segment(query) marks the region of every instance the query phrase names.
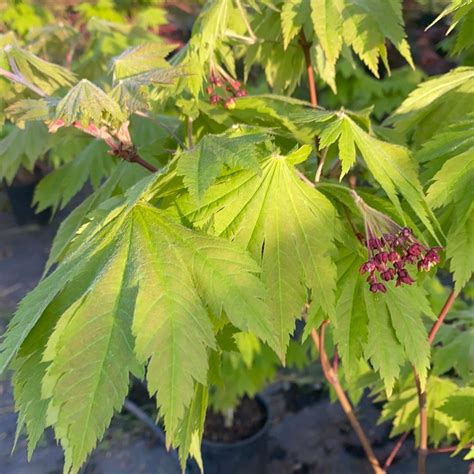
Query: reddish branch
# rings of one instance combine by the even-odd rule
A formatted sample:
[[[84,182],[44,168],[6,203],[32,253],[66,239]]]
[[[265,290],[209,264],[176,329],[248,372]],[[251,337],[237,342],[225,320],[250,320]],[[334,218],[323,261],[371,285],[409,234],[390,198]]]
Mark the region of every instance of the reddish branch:
[[[426,469],[426,456],[428,452],[427,445],[428,434],[427,425],[427,410],[426,406],[427,400],[427,392],[421,390],[419,378],[415,370],[414,370],[418,396],[419,400],[420,420],[420,443],[419,454],[418,473],[424,473]],[[430,330],[428,338],[430,345],[433,344],[435,337],[441,326],[445,318],[452,306],[456,298],[457,294],[454,290],[452,290],[439,314],[438,318]],[[408,436],[409,432],[405,432],[393,448],[384,465],[385,468],[388,468]]]
[[[409,434],[408,430],[399,438],[396,444],[389,455],[384,464],[384,469],[386,470],[389,468],[398,452],[401,448],[402,446]]]
[[[450,447],[446,447],[429,449],[429,453],[447,453],[456,451],[460,447],[456,446],[448,446]],[[470,449],[474,447],[474,443],[468,443],[468,444],[462,447],[461,450]]]
[[[443,322],[445,318],[452,306],[456,298],[457,294],[453,289],[447,299],[436,321],[430,330],[428,339],[430,344],[432,345],[436,335]]]
[[[373,470],[374,474],[380,474],[384,473],[372,449],[370,442],[367,437],[354,412],[351,404],[340,384],[337,373],[337,368],[336,357],[333,365],[329,362],[324,345],[325,327],[330,322],[326,320],[322,324],[318,333],[317,329],[312,329],[311,334],[314,343],[319,353],[321,366],[326,379],[333,388],[338,398],[339,402],[349,421],[360,441]]]
[[[301,30],[300,37],[300,43],[302,47],[305,59],[308,84],[310,96],[310,101],[313,107],[316,107],[318,104],[317,95],[312,64],[311,60],[310,51],[311,44],[307,40],[303,30]]]
[[[303,50],[304,55],[305,59],[306,69],[310,99],[311,104],[313,107],[317,107],[318,103],[315,80],[314,77],[313,67],[311,59],[310,50],[311,44],[307,40],[303,30],[301,30],[300,37],[300,43]],[[315,177],[315,182],[319,182],[322,172],[323,167],[325,162],[327,150],[322,153],[322,155],[319,163],[317,169]],[[317,137],[314,138],[315,146],[315,151],[317,152],[319,147]]]

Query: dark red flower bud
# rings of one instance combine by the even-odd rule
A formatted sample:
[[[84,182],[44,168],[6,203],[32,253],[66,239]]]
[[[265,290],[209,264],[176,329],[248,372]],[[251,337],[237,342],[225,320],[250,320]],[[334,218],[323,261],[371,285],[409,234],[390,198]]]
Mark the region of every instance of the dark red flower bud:
[[[371,284],[373,283],[377,283],[377,278],[374,272],[373,272],[371,273],[370,273],[367,279],[367,282]]]
[[[382,283],[378,283],[378,290],[383,293],[386,293],[387,290],[384,284]]]
[[[388,260],[392,263],[394,263],[400,261],[401,257],[400,256],[397,252],[393,251],[391,251],[388,255]]]
[[[409,255],[414,256],[416,257],[420,255],[422,251],[422,248],[420,244],[419,243],[415,243],[409,247],[408,252]]]
[[[217,104],[221,99],[218,95],[212,95],[210,98],[210,103],[213,105]]]
[[[236,96],[239,97],[243,97],[247,96],[247,91],[243,90],[239,90],[236,92]]]
[[[407,227],[403,227],[400,232],[400,236],[405,239],[406,239],[412,236],[412,230],[409,228]]]
[[[391,268],[387,269],[389,270],[384,271],[381,275],[381,276],[384,281],[388,281],[392,280],[395,274],[395,271]]]
[[[370,291],[373,293],[377,293],[375,292],[379,291],[379,285],[378,283],[374,283],[370,285]]]
[[[208,86],[206,90],[207,94],[209,95],[213,94],[214,90],[215,89],[211,86]]]

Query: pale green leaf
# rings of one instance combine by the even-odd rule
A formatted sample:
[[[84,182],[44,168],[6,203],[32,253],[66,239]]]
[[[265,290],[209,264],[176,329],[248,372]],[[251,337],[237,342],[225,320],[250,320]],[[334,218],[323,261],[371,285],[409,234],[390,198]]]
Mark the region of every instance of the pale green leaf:
[[[270,302],[274,319],[273,324],[278,333],[280,351],[284,352],[296,320],[300,315],[308,296],[306,291],[311,290],[316,305],[321,306],[328,315],[334,314],[335,267],[329,255],[333,248],[334,210],[330,202],[317,191],[307,186],[296,177],[294,167],[282,156],[274,155],[261,162],[262,171],[240,171],[224,177],[208,190],[200,206],[186,200],[176,203],[178,215],[201,226],[212,220],[211,231],[236,242],[249,250],[256,260],[262,263],[262,278],[270,292]]]
[[[267,139],[267,135],[260,133],[243,133],[236,132],[226,132],[220,135],[205,135],[194,148],[183,152],[179,159],[177,167],[177,173],[183,176],[184,182],[190,193],[197,201],[201,200],[205,192],[213,183],[226,164],[229,168],[251,169],[258,170],[258,158],[262,153],[258,151],[258,147]]]
[[[286,50],[289,44],[297,35],[309,17],[310,13],[310,4],[309,0],[288,0],[283,3],[281,11],[281,22],[282,28],[284,49]]]
[[[126,117],[116,102],[101,89],[86,79],[83,79],[67,93],[67,94],[57,105],[55,119],[64,122],[65,125],[70,125],[76,121],[85,126],[92,124],[99,126],[105,121],[112,121],[120,123],[124,121]]]
[[[336,3],[332,0],[311,0],[311,17],[314,29],[319,41],[330,64],[335,64],[340,54],[342,46],[342,18],[340,13],[337,8]]]
[[[170,67],[165,59],[172,50],[176,49],[176,45],[153,42],[144,42],[132,48],[129,48],[121,54],[112,59],[112,68],[114,80],[119,80],[155,69],[160,68],[165,68]]]

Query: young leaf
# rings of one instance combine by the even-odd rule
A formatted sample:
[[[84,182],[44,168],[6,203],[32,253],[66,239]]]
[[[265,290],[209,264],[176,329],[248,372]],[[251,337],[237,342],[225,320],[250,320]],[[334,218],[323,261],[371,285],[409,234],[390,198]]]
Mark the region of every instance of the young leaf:
[[[14,45],[8,45],[4,47],[4,51],[10,63],[10,68],[12,73],[19,72],[24,79],[40,88],[47,94],[52,94],[62,87],[70,87],[76,80],[75,75],[70,71],[60,66],[44,60],[26,50]]]
[[[167,55],[176,48],[176,45],[172,45],[155,42],[146,42],[126,50],[121,54],[112,59],[112,68],[114,81],[122,79],[149,71],[153,69],[170,67],[165,59]]]
[[[105,121],[111,120],[120,123],[125,120],[125,116],[119,106],[114,100],[98,87],[86,79],[83,79],[67,93],[67,95],[57,104],[55,120],[63,121],[65,125],[70,125],[74,122],[78,121],[85,126],[92,124],[99,126]]]

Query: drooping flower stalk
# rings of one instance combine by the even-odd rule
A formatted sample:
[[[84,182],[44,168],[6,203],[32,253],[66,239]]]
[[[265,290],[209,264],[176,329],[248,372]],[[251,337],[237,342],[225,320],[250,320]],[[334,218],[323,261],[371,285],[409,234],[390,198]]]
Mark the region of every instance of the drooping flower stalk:
[[[209,85],[206,89],[206,91],[209,96],[209,100],[212,105],[217,105],[222,99],[224,102],[224,107],[227,109],[231,109],[235,108],[235,98],[239,97],[243,97],[247,95],[247,91],[242,88],[241,84],[238,80],[234,80],[224,69],[218,66],[211,65],[211,72],[209,78]]]
[[[359,270],[361,275],[368,273],[367,281],[370,287],[370,291],[374,293],[387,291],[386,283],[395,279],[395,286],[410,285],[415,281],[409,273],[406,266],[415,264],[418,271],[428,271],[440,262],[439,247],[428,248],[418,241],[413,234],[412,229],[400,226],[386,215],[368,206],[355,191],[351,190],[352,196],[363,216],[365,228],[365,241],[368,251],[368,260],[361,265]]]

